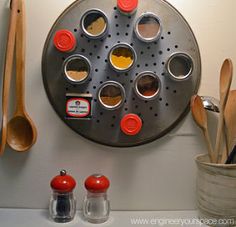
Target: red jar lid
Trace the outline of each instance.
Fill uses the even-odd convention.
[[[106,192],[110,185],[109,179],[106,176],[98,174],[95,174],[88,177],[85,182],[85,187],[88,191],[98,193]]]
[[[138,0],[117,0],[117,5],[119,9],[123,12],[127,13],[131,13],[137,9],[138,4]]]
[[[72,32],[71,32],[67,30],[60,30],[58,31],[57,31],[54,37],[54,45],[59,51],[66,52],[72,51],[75,48],[76,44],[76,39]]]
[[[122,131],[127,135],[133,136],[138,134],[140,131],[142,127],[142,121],[140,117],[138,115],[134,114],[126,114],[121,121],[120,126]]]
[[[62,170],[59,175],[53,178],[51,182],[51,188],[55,191],[62,193],[71,192],[75,188],[76,184],[76,182],[72,176],[68,175],[67,174],[65,170]]]

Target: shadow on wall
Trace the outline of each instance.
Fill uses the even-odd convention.
[[[4,42],[0,42],[0,72],[1,76],[0,77],[2,82],[3,73],[3,67],[5,60],[5,51],[6,47],[7,33],[7,29],[8,25],[5,23],[5,18],[8,18],[9,16],[9,11],[10,13],[9,6],[9,2],[10,1],[6,0],[4,10],[1,11],[4,12],[0,14],[0,32],[1,40]],[[0,92],[2,92],[2,86],[1,87]],[[1,86],[2,84],[1,82]]]
[[[5,152],[3,156],[1,157],[0,158],[1,171],[6,171],[4,174],[8,176],[10,180],[10,178],[12,178],[16,177],[21,174],[25,166],[25,164],[30,155],[30,152],[18,153],[14,151],[13,151],[8,147],[6,146]]]

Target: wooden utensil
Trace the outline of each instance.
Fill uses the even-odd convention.
[[[233,150],[232,150],[227,159],[225,163],[226,164],[235,164],[236,162],[236,146],[234,146]]]
[[[208,152],[211,162],[216,162],[216,158],[215,160],[214,157],[212,145],[210,139],[208,128],[208,123],[206,110],[204,108],[201,98],[197,95],[196,95],[192,97],[191,102],[191,111],[194,119],[196,123],[202,130],[205,140],[207,146]]]
[[[226,140],[228,147],[229,151],[231,152],[235,144],[236,140],[236,90],[232,90],[229,94],[227,103],[226,104],[224,115],[225,121],[225,127],[227,140]],[[224,154],[223,152],[221,163],[225,163],[226,160],[229,154],[224,149]]]
[[[0,151],[0,155],[3,155],[4,152],[7,139],[7,133],[8,113],[8,101],[9,97],[10,83],[12,75],[13,61],[14,56],[15,40],[16,28],[17,16],[17,12],[18,0],[12,0],[11,3],[11,12],[9,25],[8,34],[7,44],[4,69],[3,81],[2,102],[2,120],[1,138]]]
[[[18,0],[18,16],[17,20],[16,43],[16,97],[17,95],[16,104],[16,110],[13,118],[9,121],[8,125],[7,138],[7,142],[10,147],[16,151],[23,152],[29,150],[36,141],[37,135],[36,127],[26,111],[25,106],[25,73],[25,33],[26,35],[25,28],[25,9],[24,0]]]
[[[224,114],[225,108],[227,101],[230,88],[232,81],[233,69],[233,65],[231,59],[226,59],[223,64],[221,69],[220,78],[220,114],[218,123],[217,134],[215,149],[215,157],[218,163],[219,161],[221,160],[219,160],[222,137],[223,128],[224,124]]]

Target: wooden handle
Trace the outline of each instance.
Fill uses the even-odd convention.
[[[220,113],[218,124],[217,130],[216,141],[215,151],[214,160],[215,158],[217,162],[216,162],[217,164],[219,160],[219,156],[222,143],[222,138],[224,123],[224,114],[225,104],[223,104],[225,103],[221,104]]]
[[[7,45],[5,59],[4,71],[3,80],[2,102],[2,124],[1,137],[0,154],[1,156],[4,152],[4,151],[6,143],[7,133],[8,113],[8,108],[9,92],[11,79],[12,75],[13,62],[15,43],[16,32],[17,14],[18,0],[12,0],[11,3],[11,12],[9,25],[8,34]]]
[[[225,142],[224,147],[221,158],[220,162],[221,164],[225,164],[226,161],[229,155],[230,145],[229,139],[227,135],[229,133],[226,133],[227,129],[225,121],[224,122],[225,127],[224,130],[225,128],[224,132]]]
[[[16,106],[16,116],[17,114],[21,115],[21,113],[24,113],[25,109],[25,57],[26,37],[25,14],[25,5],[24,0],[18,0],[18,16],[17,20],[16,41]]]
[[[211,142],[209,134],[207,130],[203,130],[205,140],[207,145],[208,153],[208,154],[210,158],[211,163],[216,163],[216,158],[214,156],[213,148]]]

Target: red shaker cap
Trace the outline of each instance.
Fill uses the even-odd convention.
[[[135,9],[136,11],[136,9],[138,5],[138,0],[117,0],[117,5],[119,9],[123,12],[128,13],[132,13]]]
[[[72,176],[68,175],[67,174],[65,170],[61,170],[63,171],[60,171],[60,175],[57,176],[52,179],[51,184],[50,184],[52,189],[55,191],[62,193],[72,192],[76,185],[76,182]]]
[[[71,51],[75,48],[76,44],[76,39],[72,32],[71,32],[67,30],[61,30],[57,31],[54,37],[54,45],[59,51],[63,52],[67,52]]]
[[[134,114],[126,114],[121,121],[120,126],[122,131],[127,135],[133,136],[138,134],[140,131],[142,127],[142,121],[140,117],[138,115]]]
[[[98,174],[95,174],[88,177],[85,182],[85,187],[88,191],[98,193],[106,192],[110,185],[110,181],[109,180],[106,176]]]

